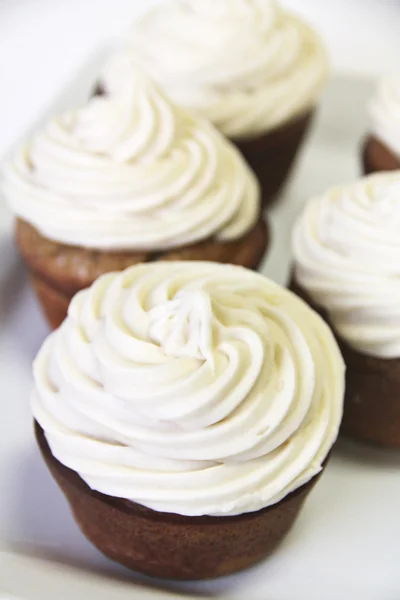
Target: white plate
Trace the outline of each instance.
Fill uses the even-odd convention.
[[[25,271],[14,250],[10,215],[0,204],[0,322],[0,395],[2,402],[0,441],[0,591],[28,600],[95,599],[183,598],[208,597],[235,600],[246,597],[253,600],[335,600],[339,597],[355,600],[397,600],[400,596],[399,542],[400,538],[400,456],[395,454],[346,442],[337,445],[326,472],[307,502],[295,526],[277,552],[262,564],[239,575],[207,583],[168,583],[152,580],[132,573],[104,558],[82,535],[71,517],[66,501],[44,466],[33,438],[29,401],[31,382],[31,362],[48,330],[29,287]],[[328,87],[317,121],[281,203],[272,213],[274,239],[263,272],[284,284],[290,265],[290,232],[293,220],[305,199],[330,185],[359,175],[359,144],[367,128],[365,106],[373,88],[370,81],[336,76]],[[46,114],[77,104],[85,97],[94,81],[105,54],[99,52]]]

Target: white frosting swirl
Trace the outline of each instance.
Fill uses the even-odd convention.
[[[400,79],[390,78],[381,80],[378,86],[375,97],[370,102],[371,130],[372,134],[400,158]]]
[[[308,203],[294,230],[293,243],[296,279],[316,303],[327,310],[332,323],[338,334],[354,348],[368,355],[384,358],[400,358],[400,171],[364,177],[355,183],[336,187]]]
[[[232,138],[246,138],[260,135],[302,114],[315,105],[327,76],[327,59],[322,43],[314,32],[297,17],[283,10],[272,0],[169,0],[144,14],[134,27],[125,45],[178,103],[201,112],[226,135]],[[121,74],[121,86],[127,77]],[[108,85],[107,74],[102,80]]]
[[[124,272],[102,276],[92,287],[78,294],[72,302],[66,321],[44,344],[34,364],[35,388],[32,401],[34,415],[44,430],[54,457],[78,473],[91,488],[111,496],[126,498],[158,511],[192,515],[233,515],[257,510],[275,503],[319,473],[337,435],[342,412],[344,367],[335,339],[324,321],[296,296],[262,276],[239,267],[209,263],[158,263],[138,265]]]
[[[68,112],[53,120],[20,149],[4,169],[4,192],[16,214],[36,227],[45,237],[62,243],[104,250],[159,250],[186,245],[214,236],[222,241],[240,238],[252,228],[259,217],[260,204],[259,189],[254,175],[244,162],[238,151],[204,120],[174,106],[151,81],[139,72],[132,59],[125,55],[117,55],[110,65],[111,75],[107,96],[93,98],[82,108]],[[122,91],[119,86],[121,72],[129,75]]]

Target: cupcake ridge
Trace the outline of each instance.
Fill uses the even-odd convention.
[[[145,13],[134,26],[126,46],[178,103],[200,111],[226,135],[232,138],[248,138],[268,131],[304,113],[313,106],[325,82],[327,71],[327,57],[318,36],[298,17],[284,10],[274,0],[220,0],[216,2],[200,0],[170,0],[165,5],[161,5]],[[108,85],[109,73],[104,75],[103,82]],[[125,78],[121,73],[121,85]]]
[[[187,245],[211,237],[224,241],[238,239],[254,226],[260,215],[260,191],[254,175],[244,163],[236,149],[204,120],[174,105],[139,69],[132,58],[123,53],[115,56],[109,66],[107,95],[93,98],[84,106],[53,119],[15,154],[4,166],[4,190],[15,213],[35,227],[47,238],[57,242],[101,250],[160,250]],[[119,83],[121,72],[130,74],[121,90]]]
[[[382,358],[400,358],[400,238],[399,234],[400,216],[400,171],[371,175],[354,183],[335,187],[313,200],[307,205],[294,230],[293,241],[296,280],[318,305],[326,310],[336,331],[349,345],[365,354]]]
[[[142,264],[121,273],[105,275],[73,299],[66,322],[46,341],[34,364],[35,388],[32,399],[34,416],[44,431],[54,457],[78,473],[91,488],[108,495],[128,499],[158,511],[190,515],[232,515],[255,511],[273,504],[312,479],[319,471],[338,433],[342,409],[344,365],[333,337],[325,323],[294,295],[261,276],[238,267],[206,263],[165,263]],[[171,340],[171,332],[177,331],[176,339]]]

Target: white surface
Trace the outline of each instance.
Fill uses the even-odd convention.
[[[114,38],[126,31],[134,16],[151,4],[155,0],[0,0],[0,70],[2,86],[0,97],[0,156],[30,124],[86,59],[107,38]],[[400,51],[400,38],[398,34],[400,18],[400,2],[396,0],[282,0],[287,6],[303,15],[317,27],[327,44],[335,70],[362,73],[398,72]]]
[[[307,502],[295,527],[275,554],[262,564],[242,574],[213,582],[180,584],[159,582],[135,575],[110,562],[85,540],[72,519],[66,502],[45,468],[33,439],[29,400],[31,381],[31,362],[47,331],[29,287],[24,269],[13,248],[10,220],[2,208],[1,212],[0,311],[0,394],[4,406],[0,426],[0,592],[17,595],[23,600],[44,600],[81,598],[101,600],[112,596],[113,600],[144,598],[210,597],[237,600],[246,597],[256,600],[334,600],[341,598],[369,600],[397,600],[400,596],[400,572],[398,566],[398,541],[400,537],[400,512],[397,507],[400,494],[400,455],[343,442],[336,447],[326,472]],[[289,267],[289,239],[292,222],[303,201],[311,195],[331,184],[355,177],[358,172],[358,145],[366,129],[364,105],[372,89],[371,81],[337,76],[328,88],[318,120],[281,204],[273,213],[274,241],[264,269],[265,273],[281,282],[286,280]],[[100,55],[81,74],[53,110],[78,101],[90,88],[102,59]],[[164,596],[165,589],[177,594]]]

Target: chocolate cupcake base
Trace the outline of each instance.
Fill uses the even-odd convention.
[[[284,125],[273,130],[258,138],[246,140],[231,140],[238,148],[259,179],[262,189],[263,202],[266,206],[271,205],[288,177],[304,138],[311,124],[315,111],[314,109]]]
[[[48,468],[67,498],[76,521],[84,534],[101,552],[113,560],[130,568],[152,576],[182,580],[198,580],[228,575],[248,567],[264,559],[282,540],[292,525],[306,497],[312,488],[318,476],[277,504],[257,512],[231,517],[188,517],[176,514],[160,513],[123,499],[110,497],[90,489],[77,473],[64,466],[52,455],[42,429],[35,422],[35,432],[39,446]]]
[[[254,228],[239,240],[224,243],[214,239],[209,239],[199,243],[163,252],[138,251],[134,252],[103,252],[60,244],[43,237],[36,229],[26,222],[19,219],[16,224],[16,240],[20,251],[28,267],[33,286],[45,314],[51,326],[56,329],[65,318],[69,304],[73,296],[80,290],[90,286],[99,276],[108,272],[119,271],[139,263],[160,260],[188,260],[211,261],[238,265],[257,270],[269,245],[269,229],[262,215]]]
[[[373,136],[369,136],[364,143],[362,151],[362,157],[363,171],[365,175],[371,174],[377,172],[396,170],[400,169],[400,159],[380,141]]]
[[[293,278],[289,288],[321,315],[334,331],[346,365],[346,389],[344,407],[344,413],[340,433],[358,440],[390,448],[400,448],[400,359],[383,359],[366,355],[349,346],[344,340],[337,336],[326,312],[316,305],[298,283]]]

